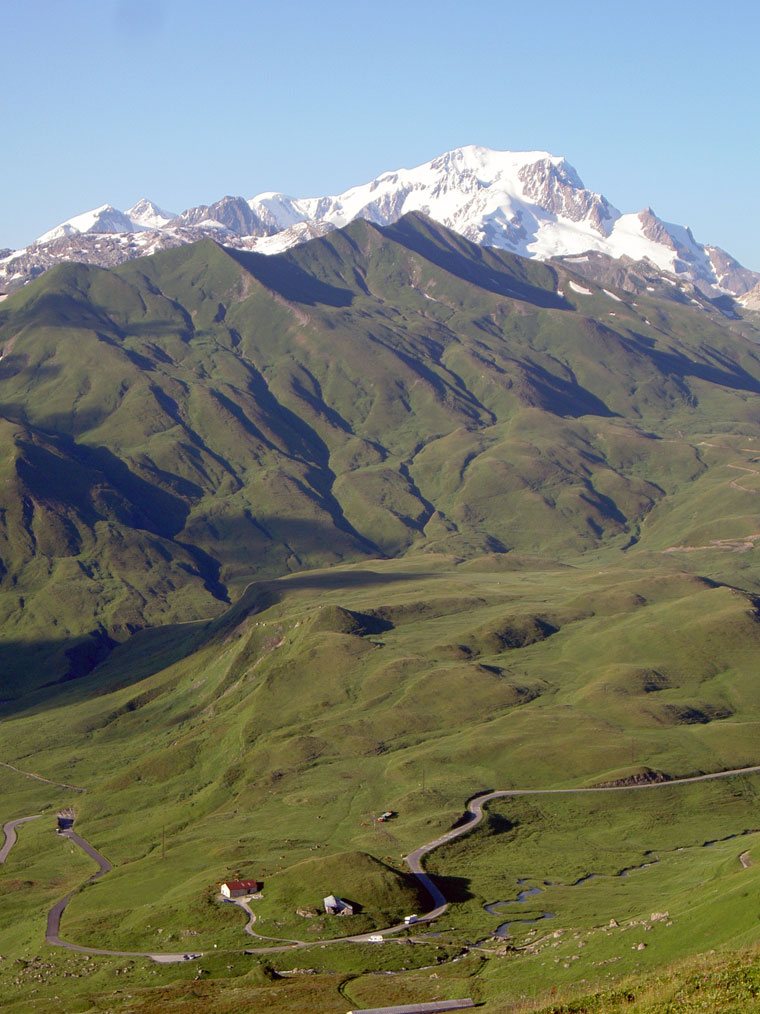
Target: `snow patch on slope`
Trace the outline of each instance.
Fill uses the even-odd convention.
[[[576,283],[571,280],[569,283],[569,287],[575,292],[579,294],[589,295],[593,295],[593,291],[580,285]]]

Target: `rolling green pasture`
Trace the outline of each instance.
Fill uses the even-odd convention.
[[[726,996],[744,1013],[757,980],[758,775],[676,787],[667,780],[759,763],[760,538],[757,320],[751,314],[729,321],[710,302],[663,283],[622,288],[614,303],[597,283],[580,299],[566,264],[543,265],[474,246],[415,215],[386,230],[361,222],[272,259],[226,250],[209,241],[105,270],[67,264],[12,295],[0,309],[0,631],[0,760],[17,768],[0,767],[0,821],[35,813],[0,873],[0,1005],[11,1011],[333,1010],[470,994],[490,1011],[673,1011]],[[468,799],[488,789],[574,788],[662,781],[655,787],[598,795],[529,795],[492,804],[483,826],[428,859],[452,906],[441,920],[381,944],[325,944],[328,937],[380,928],[426,906],[402,858],[456,824]],[[89,956],[45,946],[45,911],[94,872],[92,862],[53,830],[61,806],[74,806],[77,829],[114,864],[112,873],[75,892],[61,922],[63,940],[126,951],[206,952],[174,967],[139,957]],[[217,900],[219,882],[239,876],[262,880],[264,897],[251,903],[261,935],[309,942],[303,950],[250,955],[243,911]],[[329,892],[357,903],[357,915],[339,920],[320,913]]]
[[[62,687],[53,700],[12,712],[0,725],[1,758],[24,770],[87,789],[85,793],[43,784],[4,769],[3,819],[40,811],[42,818],[23,828],[0,883],[13,886],[33,853],[21,910],[3,908],[0,950],[11,961],[44,958],[50,995],[77,995],[69,962],[86,963],[95,988],[114,966],[126,967],[134,987],[181,991],[198,969],[154,966],[143,959],[83,958],[44,947],[44,914],[50,903],[92,872],[92,863],[52,832],[57,807],[74,805],[78,830],[115,864],[113,872],[75,895],[63,917],[61,937],[80,944],[128,950],[212,951],[213,981],[306,967],[355,976],[385,971],[434,966],[456,994],[474,991],[491,1005],[524,996],[538,1003],[549,985],[566,990],[651,972],[702,950],[750,945],[758,929],[756,868],[742,869],[737,855],[755,850],[759,826],[756,776],[594,795],[528,797],[491,803],[487,823],[429,858],[428,865],[455,904],[421,943],[320,947],[319,939],[386,925],[425,906],[404,874],[403,855],[452,825],[468,797],[492,787],[582,787],[653,773],[673,777],[753,764],[760,718],[752,685],[759,627],[751,596],[684,569],[681,554],[662,554],[657,567],[643,550],[614,567],[555,565],[489,555],[465,562],[435,554],[307,573],[255,585],[220,619],[135,636],[86,678]],[[219,881],[239,874],[264,881],[264,897],[252,903],[262,935],[316,941],[305,951],[245,958],[244,913],[215,899]],[[360,915],[341,921],[317,914],[327,893],[343,894],[361,906]],[[544,893],[485,913],[484,904],[516,898],[520,878]],[[507,943],[493,934],[502,922],[533,918],[547,910],[554,918],[514,927]],[[298,975],[268,981],[286,1006]],[[1,976],[0,989],[28,996],[33,984]],[[385,808],[399,815],[383,825],[374,819]],[[652,861],[660,862],[619,878],[620,870]],[[472,946],[470,962],[445,963]],[[477,983],[457,975],[477,966]]]

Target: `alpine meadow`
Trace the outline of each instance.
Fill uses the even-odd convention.
[[[211,235],[106,267],[66,260],[11,288],[0,304],[0,771],[0,1003],[6,1012],[338,1012],[469,999],[488,1014],[755,1011],[760,993],[760,694],[760,314],[752,305],[756,277],[731,260],[735,295],[646,260],[595,251],[536,259],[472,240],[416,210],[384,225],[361,217],[271,255]],[[244,902],[223,892],[253,879]]]

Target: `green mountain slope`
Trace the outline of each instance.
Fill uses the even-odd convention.
[[[752,319],[727,319],[715,305],[666,282],[612,288],[572,274],[572,264],[543,265],[474,246],[415,215],[386,230],[362,222],[274,258],[229,252],[209,241],[107,270],[71,265],[52,270],[0,307],[0,561],[0,796],[3,821],[35,813],[0,872],[0,1002],[9,1009],[232,1009],[235,1005],[324,1010],[470,994],[493,1011],[538,1007],[601,990],[598,1006],[659,968],[706,949],[744,947],[757,938],[757,774],[673,786],[671,778],[756,765],[760,725],[755,664],[760,643],[758,541],[760,347]],[[428,866],[453,906],[419,942],[324,945],[330,937],[380,928],[428,904],[400,857],[456,824],[466,799],[487,788],[578,788],[611,783],[654,787],[599,795],[527,795],[493,804],[481,828],[429,856]],[[43,945],[46,910],[91,873],[91,862],[51,830],[60,806],[74,806],[77,828],[113,863],[113,871],[73,896],[62,918],[62,938],[95,947],[132,951],[205,951],[203,960],[159,967],[146,958],[71,955]],[[263,880],[254,928],[265,937],[305,940],[305,950],[251,956],[241,911],[215,901],[218,881],[239,876]],[[358,912],[337,929],[320,904],[332,892],[356,902]]]
[[[645,520],[708,469],[700,436],[736,432],[756,437],[754,400],[760,387],[760,363],[750,323],[728,321],[707,301],[696,307],[679,292],[615,296],[560,269],[475,246],[415,214],[384,230],[363,221],[274,258],[231,252],[208,241],[106,270],[71,264],[53,270],[4,302],[0,314],[0,422],[8,451],[0,494],[0,625],[7,645],[3,681],[7,697],[33,682],[77,675],[137,628],[215,614],[253,579],[353,560],[429,550],[459,554],[518,551],[555,558],[632,543]]]
[[[407,969],[394,982],[411,1000],[428,1000],[429,968],[479,941],[473,960],[441,967],[458,995],[476,995],[498,1011],[559,981],[566,996],[579,981],[585,990],[708,948],[746,946],[756,934],[756,867],[743,869],[736,856],[758,850],[757,775],[607,796],[528,796],[495,804],[481,829],[432,855],[427,865],[454,904],[425,944],[321,947],[325,938],[380,928],[427,906],[406,875],[400,857],[456,824],[466,798],[489,787],[560,788],[675,777],[754,764],[760,727],[755,673],[760,627],[752,595],[682,570],[680,555],[633,551],[615,565],[546,565],[513,553],[460,559],[434,554],[315,570],[255,584],[217,619],[136,633],[85,677],[17,701],[0,727],[0,788],[7,817],[41,811],[0,875],[9,902],[0,914],[2,952],[25,963],[40,951],[46,908],[89,873],[65,840],[50,833],[58,806],[74,805],[78,829],[114,864],[111,873],[73,897],[64,915],[62,938],[81,944],[123,950],[223,952],[201,963],[222,993],[229,977],[260,975],[259,959],[283,971],[305,967],[348,974]],[[94,990],[113,991],[113,968],[154,1003],[165,1002],[197,968],[166,971],[122,958],[97,958],[93,985],[71,980],[69,956],[47,948],[43,997],[74,1011]],[[213,901],[218,881],[240,875],[264,881],[264,897],[252,903],[262,935],[314,942],[308,950],[245,958],[242,913]],[[317,914],[327,893],[347,895],[362,911],[340,927]],[[34,983],[0,977],[0,1000],[29,1000]],[[524,878],[547,894],[530,905],[513,902]],[[344,1009],[337,983],[327,978],[323,1009]],[[288,977],[268,997],[276,1009],[288,1009]],[[509,918],[516,922],[508,952],[493,932]],[[377,977],[367,975],[359,993],[381,1002]],[[529,923],[545,911],[554,915],[548,934]],[[397,812],[387,824],[374,820],[386,808]],[[567,964],[547,970],[547,954]]]

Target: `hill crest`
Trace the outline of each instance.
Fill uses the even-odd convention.
[[[371,181],[330,197],[295,198],[271,190],[248,199],[229,195],[212,204],[190,208],[173,217],[144,198],[125,213],[106,205],[70,219],[47,232],[25,250],[13,251],[0,260],[0,285],[9,292],[60,260],[81,259],[106,266],[213,235],[226,244],[271,255],[362,218],[387,226],[410,212],[420,212],[481,245],[492,246],[538,260],[596,252],[615,258],[628,257],[700,286],[706,294],[742,297],[760,282],[760,274],[746,269],[722,249],[698,242],[689,229],[659,219],[649,206],[638,213],[621,213],[604,196],[586,189],[578,173],[565,159],[543,151],[497,151],[471,144],[445,153],[417,167],[384,172]]]

